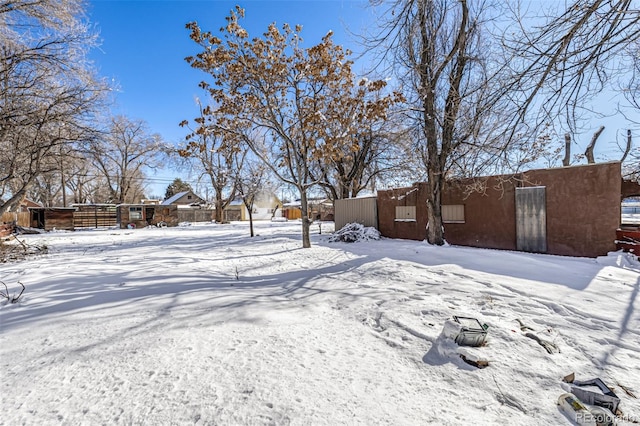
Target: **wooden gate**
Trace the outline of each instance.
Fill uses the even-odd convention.
[[[546,214],[546,187],[526,187],[524,188],[516,188],[515,198],[516,214],[516,244],[517,250],[531,252],[546,253],[547,249]]]

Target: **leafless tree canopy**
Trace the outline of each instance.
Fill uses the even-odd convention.
[[[428,208],[429,220],[428,241],[441,245],[443,240],[440,204],[442,186],[447,176],[479,174],[488,171],[515,171],[527,164],[544,158],[559,157],[558,152],[550,152],[550,144],[555,133],[553,127],[561,121],[572,133],[580,122],[581,114],[596,94],[620,77],[625,63],[619,56],[640,38],[640,13],[631,0],[554,2],[491,2],[487,0],[398,0],[393,2],[371,1],[374,6],[382,10],[380,32],[365,37],[367,46],[380,55],[380,64],[395,72],[407,98],[407,116],[417,142],[415,148],[423,160],[429,186]]]
[[[133,120],[123,116],[116,116],[111,119],[109,127],[88,151],[99,174],[103,179],[109,192],[109,203],[139,203],[144,196],[144,169],[159,166],[159,157],[164,150],[163,142],[158,134],[151,134],[145,122],[141,120]]]
[[[85,58],[86,50],[94,44],[94,37],[82,20],[82,2],[74,0],[20,0],[0,2],[0,128],[0,185],[0,213],[19,201],[36,180],[55,170],[59,162],[55,158],[68,151],[68,147],[79,141],[91,140],[95,133],[90,119],[100,104],[106,91],[106,86],[97,80]]]
[[[562,120],[570,131],[575,131],[585,107],[593,97],[627,71],[626,52],[640,37],[640,10],[632,0],[589,0],[591,1],[549,2],[549,9],[533,13],[518,4],[511,9],[513,24],[504,32],[503,39],[511,69],[511,81],[504,89],[518,107],[512,122],[523,121],[541,123],[550,120]]]
[[[488,168],[490,162],[504,154],[506,149],[501,134],[503,104],[495,95],[496,76],[501,70],[489,66],[489,48],[483,37],[484,26],[488,9],[484,3],[461,1],[400,0],[392,3],[377,2],[378,7],[388,7],[382,15],[387,19],[382,24],[379,33],[367,40],[370,48],[387,52],[382,62],[390,65],[402,85],[403,93],[407,99],[406,123],[413,130],[414,148],[425,169],[430,190],[428,199],[429,224],[428,239],[431,243],[440,244],[444,242],[441,218],[441,194],[446,175],[472,173]]]

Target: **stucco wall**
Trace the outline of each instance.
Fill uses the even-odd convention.
[[[529,181],[547,186],[547,236],[548,252],[553,254],[595,257],[615,250],[616,229],[619,227],[621,218],[621,167],[619,162],[532,171],[525,173]]]
[[[511,250],[516,250],[515,195],[515,188],[513,184],[513,180],[506,177],[495,176],[485,178],[452,182],[447,183],[443,192],[442,205],[464,205],[465,217],[465,223],[444,223],[445,238],[450,244]],[[474,183],[475,191],[469,191],[469,186]]]
[[[380,233],[384,236],[394,238],[420,240],[424,240],[426,237],[427,214],[426,209],[426,183],[417,183],[411,187],[391,189],[377,192],[378,225]],[[400,221],[396,220],[396,206],[416,206],[416,221]]]

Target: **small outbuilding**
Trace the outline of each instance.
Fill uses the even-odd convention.
[[[63,230],[74,231],[74,214],[77,208],[71,207],[29,207],[30,223],[30,227],[35,228],[44,229],[45,231],[58,230]]]
[[[138,228],[150,226],[177,226],[179,222],[178,215],[178,207],[174,205],[135,204],[123,204],[117,206],[117,221],[121,229],[132,228]]]
[[[622,182],[620,162],[612,162],[548,169],[532,170],[514,175],[505,175],[447,181],[442,193],[442,216],[446,242],[458,245],[574,256],[596,257],[615,250],[616,230],[620,226]],[[410,187],[378,191],[377,204],[379,231],[385,237],[424,240],[427,232],[427,183],[417,183]]]

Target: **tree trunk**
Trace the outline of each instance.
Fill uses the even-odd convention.
[[[598,138],[603,131],[605,127],[601,126],[594,134],[590,143],[588,147],[586,148],[585,155],[587,159],[588,164],[593,164],[595,163],[594,154],[594,150],[596,142]]]
[[[620,161],[621,163],[625,161],[627,157],[631,150],[632,144],[632,136],[631,131],[629,128],[627,131],[627,139],[626,148]]]
[[[66,190],[66,183],[64,167],[64,162],[62,159],[60,162],[61,183],[62,197],[62,199],[63,207],[67,207]]]
[[[565,155],[563,160],[562,163],[564,167],[568,167],[570,164],[570,160],[571,140],[571,136],[569,133],[565,133]]]
[[[427,229],[427,240],[430,244],[439,245],[444,245],[444,235],[441,208],[442,182],[442,174],[437,172],[436,173],[430,172],[428,180],[429,193],[427,195],[427,216],[428,220]]]
[[[253,211],[253,203],[249,203],[251,204],[249,206],[245,206],[247,207],[250,225],[250,237],[254,237],[254,232],[253,219],[252,215],[253,215],[252,209]]]
[[[221,191],[216,191],[215,202],[215,222],[218,223],[223,223],[223,209],[222,207],[223,203],[222,196],[220,192]]]
[[[26,189],[24,188],[17,192],[3,204],[0,204],[0,215],[1,215],[6,212],[12,207],[20,202],[20,201],[26,193]]]
[[[308,203],[307,196],[305,188],[300,188],[300,197],[302,221],[302,236],[303,248],[311,248],[310,237],[310,222],[308,212]]]

